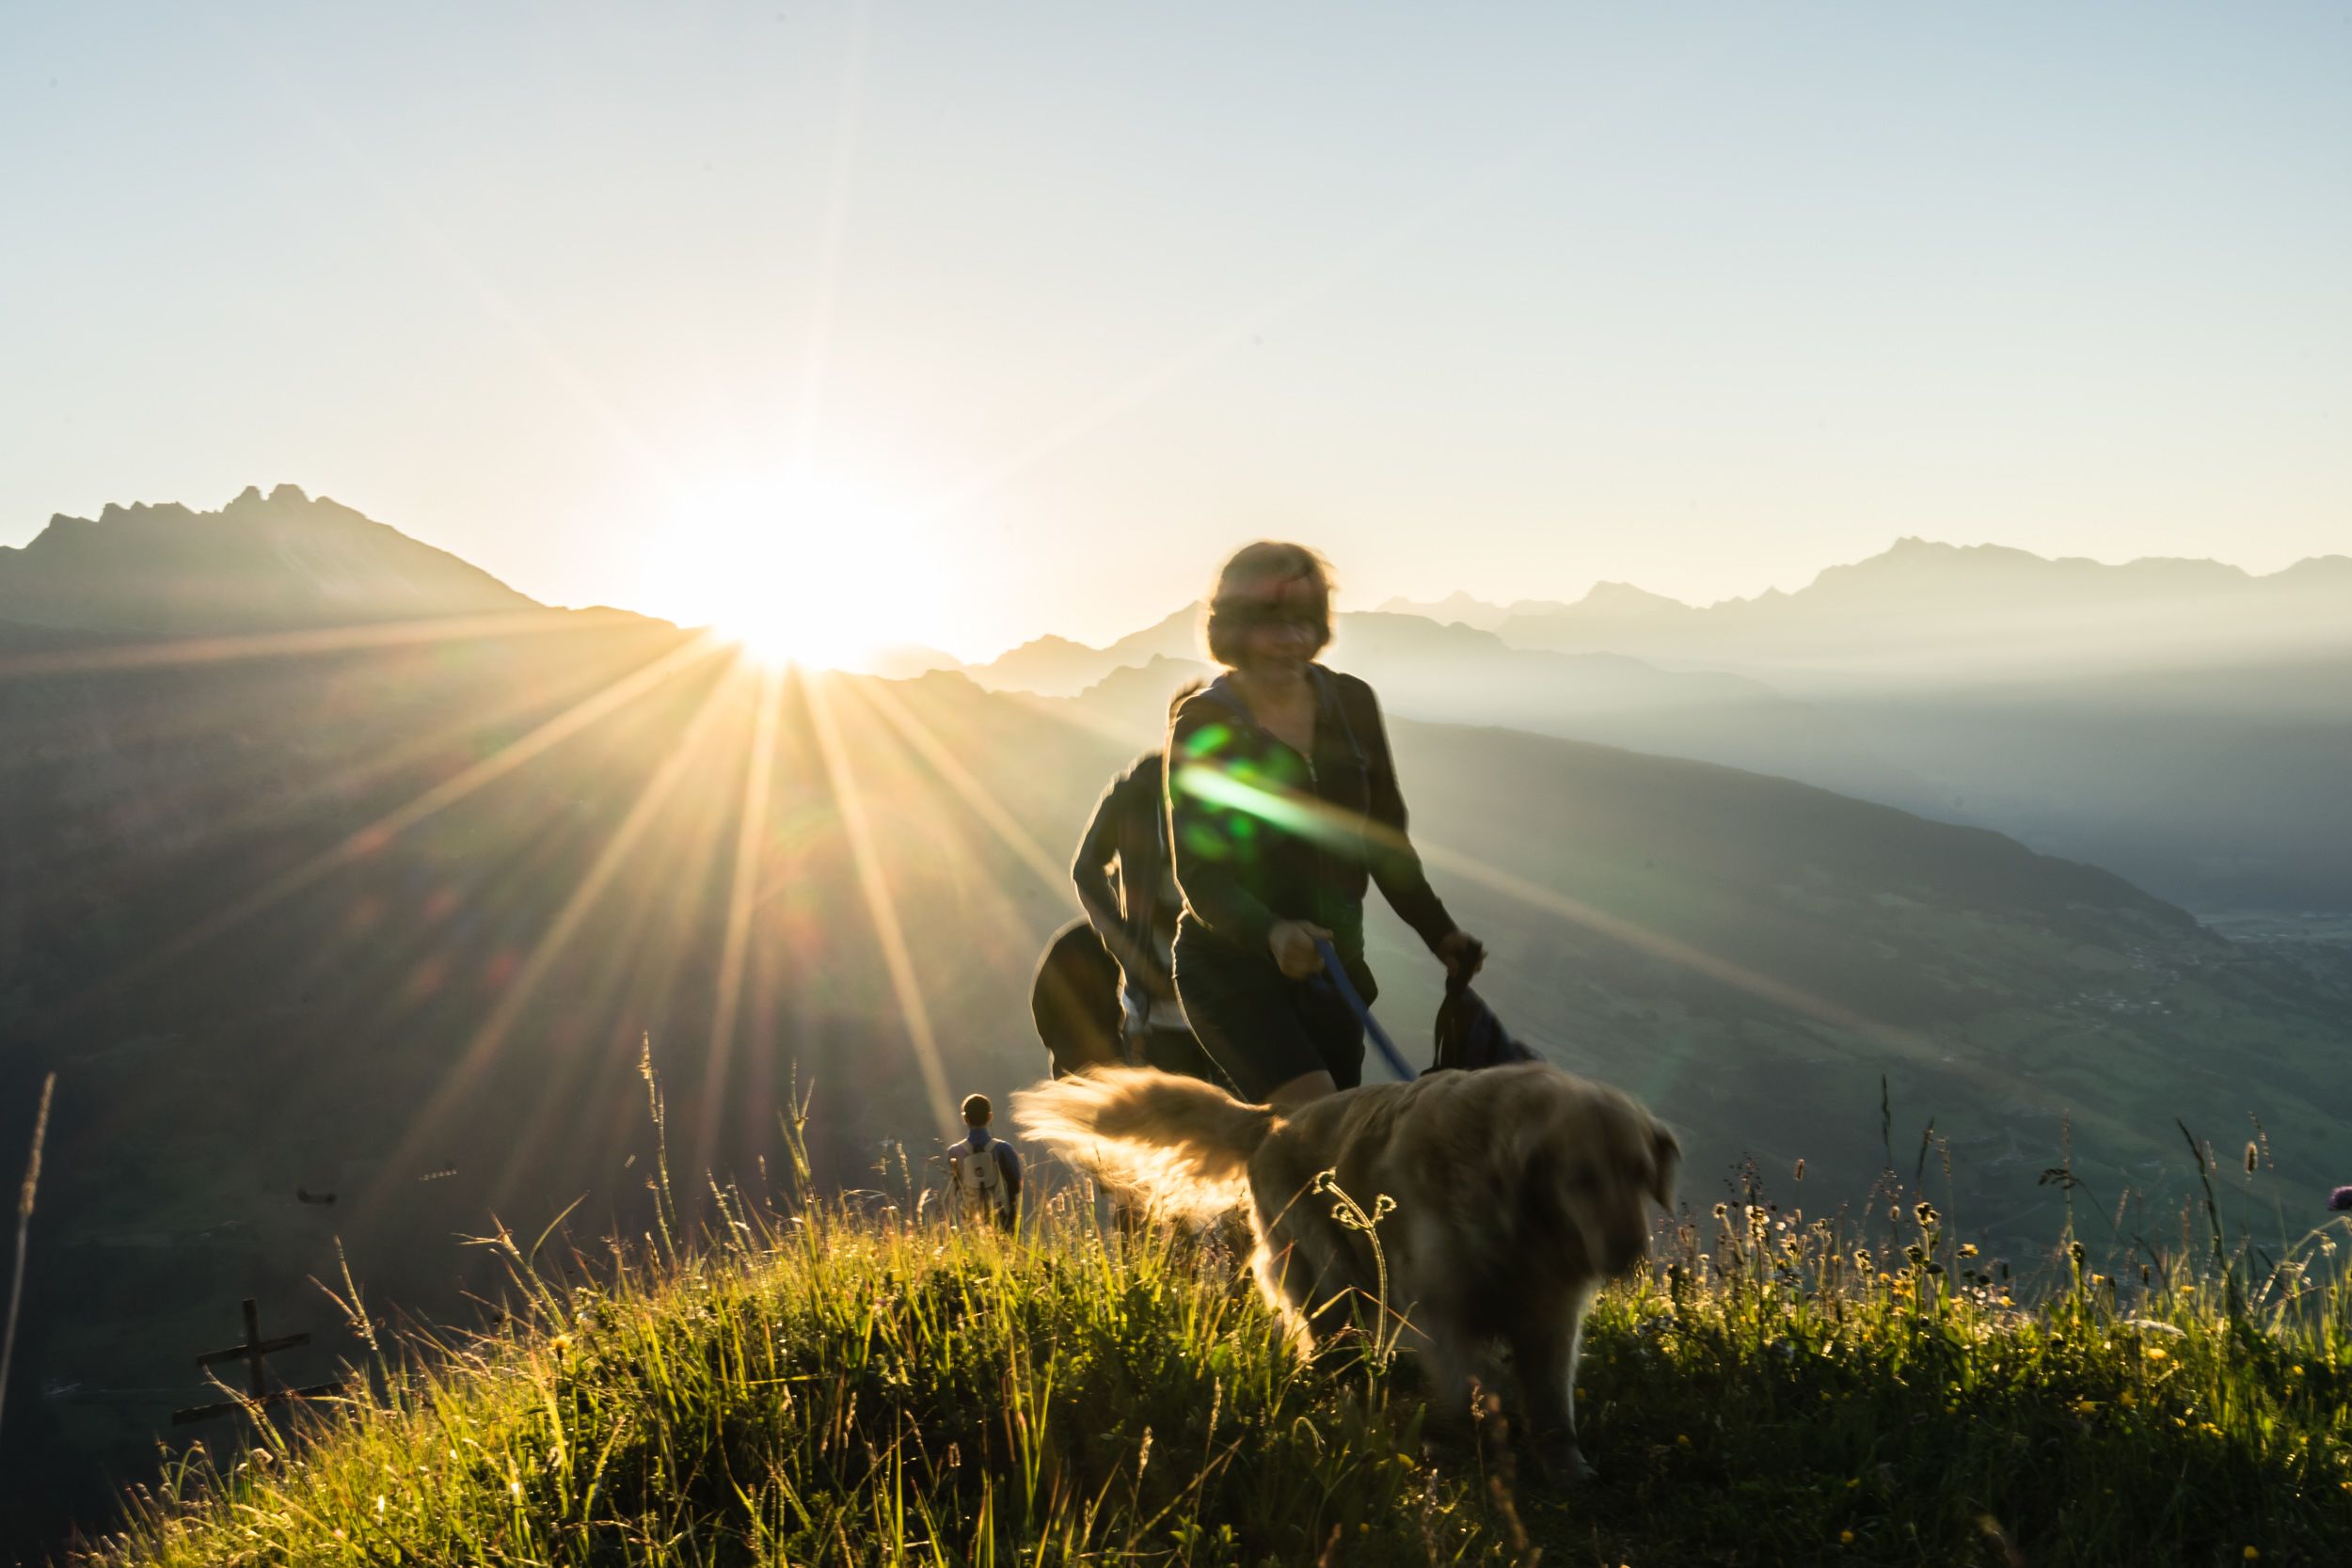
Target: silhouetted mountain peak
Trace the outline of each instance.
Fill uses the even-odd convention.
[[[249,485],[217,512],[198,512],[179,502],[107,504],[95,520],[59,515],[24,547],[0,552],[0,618],[53,626],[163,633],[228,632],[528,610],[544,608],[470,563],[324,497],[313,499],[296,485],[282,483],[266,494]]]
[[[2141,592],[2153,588],[2197,592],[2241,585],[2253,579],[2242,567],[2203,558],[2145,557],[2113,565],[2084,557],[2044,557],[2021,548],[1994,544],[1961,545],[1904,535],[1883,552],[1856,562],[1825,568],[1799,596],[1896,583],[1962,588],[1985,585],[2049,588],[2066,591]]]
[[[1601,581],[1596,583],[1577,604],[1577,609],[1615,616],[1687,613],[1692,609],[1683,602],[1624,582]]]
[[[1375,612],[1417,615],[1443,624],[1460,624],[1490,631],[1511,613],[1505,608],[1477,598],[1465,591],[1456,590],[1442,599],[1434,601],[1416,601],[1402,595],[1394,596],[1375,608]]]
[[[2300,584],[2352,584],[2352,556],[2328,555],[2305,558],[2296,562],[2279,574],[2280,578]]]

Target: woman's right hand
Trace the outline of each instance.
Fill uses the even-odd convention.
[[[1324,963],[1315,942],[1331,940],[1332,932],[1323,927],[1304,921],[1283,920],[1275,923],[1269,929],[1268,945],[1279,967],[1286,977],[1295,980],[1309,979],[1321,971]]]

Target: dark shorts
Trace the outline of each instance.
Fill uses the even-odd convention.
[[[1248,953],[1194,927],[1180,931],[1175,947],[1175,983],[1187,1018],[1201,1046],[1246,1099],[1263,1102],[1279,1085],[1318,1070],[1327,1071],[1341,1089],[1360,1084],[1365,1043],[1361,1024],[1346,1002],[1327,986],[1291,980],[1282,974],[1269,953]],[[1370,974],[1352,963],[1359,990],[1370,1000]]]

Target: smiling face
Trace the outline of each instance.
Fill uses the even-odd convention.
[[[1256,675],[1294,675],[1315,657],[1329,640],[1329,588],[1321,559],[1298,546],[1262,544],[1248,547],[1227,563],[1215,591],[1208,630],[1209,652],[1223,665]]]
[[[1300,608],[1285,602],[1282,591],[1299,586],[1297,578],[1270,592],[1263,607],[1250,611],[1240,642],[1241,660],[1238,667],[1254,674],[1289,675],[1302,670],[1320,649],[1325,640],[1321,614],[1311,608]]]

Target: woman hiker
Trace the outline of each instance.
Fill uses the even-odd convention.
[[[1330,574],[1321,556],[1296,544],[1257,542],[1225,562],[1209,603],[1204,630],[1210,655],[1225,673],[1176,699],[1164,754],[1174,870],[1183,903],[1174,945],[1174,984],[1195,1036],[1245,1097],[1285,1110],[1361,1082],[1363,1027],[1348,1003],[1323,975],[1318,940],[1328,941],[1366,1005],[1377,990],[1364,958],[1363,897],[1372,882],[1453,974],[1466,980],[1484,961],[1481,944],[1457,927],[1430,885],[1406,832],[1406,816],[1378,705],[1367,683],[1314,662],[1330,639]]]

